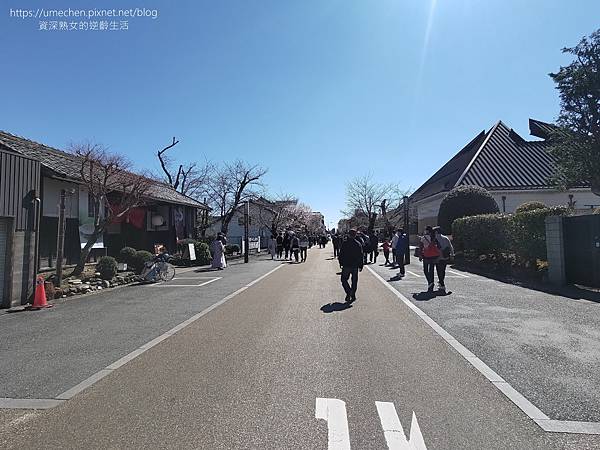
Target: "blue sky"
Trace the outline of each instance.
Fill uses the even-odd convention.
[[[270,168],[266,180],[272,193],[291,193],[325,214],[327,222],[339,220],[345,199],[344,186],[348,179],[371,172],[383,182],[395,182],[406,188],[416,188],[475,135],[501,119],[525,136],[529,116],[551,122],[558,114],[558,98],[548,74],[569,61],[559,50],[599,28],[600,2],[593,0],[272,0],[122,1],[12,1],[4,1],[0,15],[3,93],[0,114],[0,128],[63,149],[71,142],[92,139],[129,156],[140,169],[158,169],[154,154],[174,136],[181,140],[175,152],[180,161],[244,159]],[[131,18],[126,31],[39,31],[39,19],[10,18],[10,9],[51,7],[56,8],[134,8],[140,6],[158,10],[158,18]]]

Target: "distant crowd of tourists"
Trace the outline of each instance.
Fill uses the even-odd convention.
[[[302,263],[307,261],[308,249],[315,245],[319,245],[320,248],[325,248],[329,238],[325,234],[315,235],[300,231],[287,230],[278,233],[269,240],[268,247],[272,259],[276,259],[290,261],[294,260],[297,263]]]

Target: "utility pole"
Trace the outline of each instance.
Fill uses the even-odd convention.
[[[249,263],[249,200],[247,200],[245,205],[244,212],[244,263]]]
[[[410,232],[409,225],[410,227],[409,218],[409,197],[405,195],[403,198],[404,208],[404,230],[407,236],[405,252],[404,251],[405,257],[405,263],[406,265],[410,264]]]
[[[56,271],[56,276],[55,285],[60,287],[62,283],[63,271],[64,239],[65,237],[65,208],[66,190],[61,188],[60,193],[59,213],[58,220],[57,248]]]

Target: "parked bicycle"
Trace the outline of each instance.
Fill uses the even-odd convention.
[[[172,280],[175,275],[175,267],[169,263],[170,257],[167,253],[163,253],[158,255],[151,261],[146,262],[140,275],[143,281],[149,282],[168,281]]]

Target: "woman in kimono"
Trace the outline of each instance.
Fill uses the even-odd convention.
[[[221,233],[219,233],[213,242],[211,247],[212,255],[212,269],[222,270],[226,267],[225,250]]]

